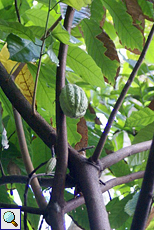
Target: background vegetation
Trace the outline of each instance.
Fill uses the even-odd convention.
[[[140,198],[141,212],[134,215],[135,208],[141,187],[154,129],[154,39],[152,39],[154,15],[153,1],[143,0],[66,0],[62,1],[50,0],[0,0],[0,137],[1,142],[0,157],[1,176],[0,181],[0,207],[16,207],[15,192],[16,189],[22,202],[22,229],[37,229],[43,225],[39,222],[41,213],[51,229],[65,229],[63,216],[66,212],[81,229],[109,229],[109,224],[112,229],[122,230],[127,229],[153,229],[153,209],[151,204],[152,198],[154,173],[150,167],[151,173],[143,186],[144,199]],[[82,119],[76,119],[66,118],[59,107],[59,94],[65,82],[75,83],[85,91],[89,104],[86,114]],[[55,152],[57,159],[56,174],[46,175],[46,163],[51,157],[55,158]],[[45,194],[52,186],[53,190],[51,198]],[[104,204],[101,192],[109,191],[104,196],[106,208]],[[146,196],[150,194],[150,200],[146,200]],[[39,176],[35,177],[34,170]],[[149,160],[153,164],[153,157]],[[135,218],[132,225],[133,214]],[[139,214],[141,219],[136,218]],[[85,206],[83,196],[86,202]]]

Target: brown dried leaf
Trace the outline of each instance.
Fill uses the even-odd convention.
[[[133,20],[133,24],[140,32],[141,30],[141,32],[143,36],[143,46],[145,43],[144,33],[145,25],[145,16],[144,16],[140,7],[138,4],[137,0],[124,0],[126,1],[122,0],[125,2],[127,9],[127,13],[130,14]],[[134,53],[136,54],[140,54],[141,52],[137,49],[133,49],[135,50],[128,49],[129,50]],[[125,48],[127,49],[127,47]]]
[[[154,111],[154,100],[152,100],[149,105],[148,107],[152,110]]]
[[[80,141],[81,142],[79,142],[75,145],[75,149],[78,150],[83,149],[81,148],[87,147],[88,143],[88,129],[86,123],[86,121],[83,116],[81,119],[80,117],[80,120],[77,125],[77,131],[82,137]],[[83,154],[81,155],[85,155],[85,152],[83,151],[79,153]]]
[[[102,29],[102,33],[97,36],[97,40],[98,38],[102,43],[103,41],[103,43],[107,50],[106,49],[105,55],[112,60],[117,60],[120,64],[120,61],[117,53],[116,48],[113,41],[110,38]],[[117,77],[118,77],[120,69],[120,65],[117,70],[116,76],[115,77],[115,81]],[[108,82],[108,81],[105,77],[105,81]]]

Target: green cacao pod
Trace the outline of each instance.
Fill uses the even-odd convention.
[[[73,118],[78,118],[83,117],[86,112],[88,105],[88,101],[85,93],[82,88],[74,84],[71,84],[69,83],[62,88],[59,99],[60,101],[60,105],[63,112],[66,116]]]
[[[55,157],[51,158],[47,163],[46,168],[46,174],[51,174],[54,169],[56,165],[56,158]]]

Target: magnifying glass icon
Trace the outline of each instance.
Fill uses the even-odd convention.
[[[13,212],[9,211],[8,211],[4,213],[3,217],[4,221],[8,223],[12,223],[16,228],[18,225],[15,221],[15,216]]]

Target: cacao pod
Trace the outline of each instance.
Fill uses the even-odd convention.
[[[51,174],[54,169],[56,165],[56,158],[55,157],[51,158],[47,163],[46,168],[46,174]]]
[[[59,99],[60,101],[60,105],[62,110],[65,115],[71,118],[79,118],[84,116],[86,112],[88,105],[88,101],[85,93],[82,88],[74,84],[71,84],[69,83],[62,88]]]

